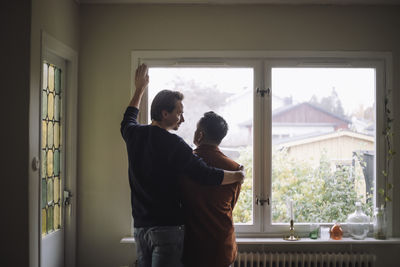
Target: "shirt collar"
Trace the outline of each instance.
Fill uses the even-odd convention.
[[[198,146],[195,150],[196,152],[201,151],[213,151],[220,152],[219,147],[218,149],[218,145],[204,144],[202,144]]]

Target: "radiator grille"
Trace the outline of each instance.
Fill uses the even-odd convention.
[[[248,253],[238,253],[238,256],[234,264],[234,267],[374,267],[376,257],[375,255],[364,253],[275,253],[257,252],[255,253],[252,252]]]

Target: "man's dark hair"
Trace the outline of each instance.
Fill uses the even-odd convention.
[[[220,116],[212,111],[211,111],[204,113],[203,117],[200,119],[198,125],[199,129],[203,131],[205,140],[216,144],[220,144],[222,140],[226,135],[228,130],[228,125],[224,118]]]
[[[157,121],[161,121],[162,119],[162,111],[164,110],[168,112],[172,112],[174,110],[177,101],[182,101],[184,97],[183,94],[177,91],[166,90],[162,90],[155,96],[152,102],[151,107],[151,119]]]

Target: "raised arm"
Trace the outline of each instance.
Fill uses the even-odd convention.
[[[129,106],[139,109],[140,103],[145,90],[147,89],[149,82],[148,69],[147,65],[143,64],[141,64],[137,69],[135,75],[135,92],[133,97],[130,102]]]
[[[127,141],[131,130],[135,128],[138,124],[137,120],[139,109],[140,102],[144,92],[149,84],[148,68],[144,63],[137,68],[135,75],[135,85],[136,89],[133,97],[130,102],[129,106],[126,110],[123,119],[121,123],[121,127],[120,131],[125,141]]]

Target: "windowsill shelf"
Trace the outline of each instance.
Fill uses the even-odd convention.
[[[253,237],[249,238],[245,238],[241,237],[236,239],[237,245],[261,244],[261,245],[266,244],[400,244],[400,238],[389,238],[385,240],[379,240],[369,237],[363,240],[355,240],[351,238],[346,237],[341,240],[326,240],[316,239],[316,240],[308,238],[302,238],[297,241],[287,241],[280,238],[255,238]],[[134,237],[125,237],[121,239],[120,243],[125,244],[134,244],[135,242]]]
[[[372,238],[368,237],[363,240],[357,240],[347,237],[346,237],[341,240],[331,240],[333,239],[326,240],[318,239],[302,238],[297,241],[287,241],[282,238],[255,238],[237,238],[236,240],[237,244],[272,244],[270,243],[277,244],[400,244],[400,238],[389,238],[385,240],[379,240]]]

